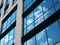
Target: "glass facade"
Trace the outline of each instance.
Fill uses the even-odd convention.
[[[0,40],[0,45],[12,45],[14,42],[15,34],[15,30],[17,29],[13,28],[7,35]]]
[[[3,22],[2,33],[12,24],[13,24],[16,19],[16,13],[18,12],[15,11],[4,23]]]
[[[2,30],[1,30],[2,31],[0,35],[0,37],[1,35],[4,35],[4,37],[0,39],[0,45],[13,45],[15,43],[15,30],[16,30],[16,26],[13,29],[11,25],[16,21],[17,10],[14,11],[12,14],[10,13],[11,15],[9,17],[4,17],[8,19],[4,20],[4,22],[2,23]],[[10,3],[10,0],[7,0],[7,3],[6,3],[7,5]],[[6,13],[8,11],[8,8],[6,7],[7,8],[4,13]],[[9,31],[6,30],[11,27],[12,29]],[[14,3],[16,3],[16,0],[14,0]],[[4,35],[5,33],[6,35]],[[7,31],[7,32],[4,31]],[[15,9],[15,8],[14,8]],[[5,14],[4,14],[5,15]],[[8,33],[7,32],[8,32]],[[7,34],[6,33],[7,33]]]
[[[59,0],[45,0],[40,4],[30,13],[23,19],[24,21],[24,36],[27,34],[40,24],[48,18],[53,14],[60,9],[60,4]],[[60,32],[60,19],[58,20],[52,24],[42,31],[37,34],[33,37],[25,42],[24,41],[24,45],[52,45],[57,42],[60,41],[60,34],[59,36]],[[26,2],[28,0],[25,0],[24,3],[24,11],[26,10],[28,6],[25,5],[26,4],[28,4],[29,6],[31,5],[27,3],[31,2],[29,3],[33,3],[29,0],[29,2]],[[25,7],[26,7],[26,8],[25,9]],[[48,22],[47,21],[47,23],[48,23]],[[39,30],[39,29],[38,28],[38,30]]]
[[[24,13],[33,3],[37,0],[28,0],[30,1],[26,0],[24,2]]]
[[[8,11],[9,5],[10,4],[10,0],[6,0],[6,4],[5,9],[6,7],[5,11],[5,15]],[[15,4],[17,1],[18,0],[13,0],[13,4]]]

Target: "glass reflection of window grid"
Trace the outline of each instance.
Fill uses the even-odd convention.
[[[34,21],[33,12],[31,12],[27,17],[27,26],[33,22]]]
[[[30,24],[27,28],[27,33],[31,31],[34,27],[34,23]]]
[[[39,17],[35,22],[35,26],[37,26],[44,21],[43,15]]]
[[[44,14],[45,19],[46,19],[51,16],[51,15],[55,13],[55,11],[54,7],[52,8],[45,13]]]
[[[34,14],[35,20],[40,16],[43,14],[42,5],[41,4],[34,9]]]
[[[42,3],[44,13],[45,12],[50,8],[54,5],[53,4],[52,0],[44,0]],[[49,2],[49,3],[48,4],[48,2]]]

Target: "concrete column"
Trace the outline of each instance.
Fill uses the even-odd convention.
[[[18,2],[17,12],[16,25],[16,30],[15,41],[15,45],[23,45],[21,43],[22,31],[22,13],[23,9],[22,11],[23,7],[23,0],[17,0]]]

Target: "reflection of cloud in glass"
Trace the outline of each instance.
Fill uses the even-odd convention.
[[[41,5],[39,5],[38,8],[37,12],[36,10],[34,14],[36,18],[40,16],[41,14],[42,16],[42,9]],[[33,19],[32,18],[33,14],[31,12],[30,17],[32,17],[28,20],[27,21],[28,26],[31,22],[32,24]],[[44,10],[47,10],[47,8],[45,7],[43,7]],[[49,11],[45,14],[45,18],[46,16],[47,18],[46,14],[47,15]],[[29,18],[29,17],[28,16],[28,18]]]
[[[32,21],[34,20],[31,19],[27,20],[27,24],[28,26],[31,22],[32,24]]]
[[[48,38],[48,42],[51,43],[52,41],[52,39],[50,38]],[[42,41],[42,43],[43,45],[47,45],[47,41],[43,43]]]
[[[38,6],[38,10],[34,12],[36,13],[34,14],[36,18],[40,16],[41,14],[42,16],[42,6],[40,5]],[[44,12],[46,10],[48,9],[45,7],[43,7]],[[47,11],[47,13],[48,13],[48,12]]]
[[[10,36],[9,39],[10,40],[14,37],[12,36]]]
[[[40,34],[37,34],[36,39],[39,40],[44,37],[45,31],[44,29],[41,33],[40,31]]]

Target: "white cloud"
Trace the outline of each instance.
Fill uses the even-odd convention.
[[[50,38],[48,38],[48,42],[51,43],[52,41],[52,39]],[[47,41],[43,43],[42,41],[42,45],[47,45]]]
[[[34,20],[31,19],[27,20],[27,24],[28,26],[31,22],[32,24],[32,21]]]
[[[36,16],[34,17],[38,17],[43,14],[41,13],[42,9],[41,6],[38,6],[38,11],[36,11],[34,15]],[[46,11],[48,9],[45,7],[43,7],[43,10]],[[47,18],[46,14],[47,15],[49,11],[45,14],[45,18],[46,16]]]

